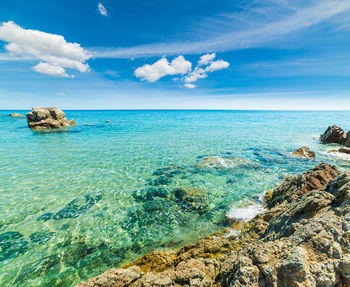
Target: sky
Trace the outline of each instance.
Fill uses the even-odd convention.
[[[29,109],[34,106],[54,106],[64,109],[239,109],[290,110],[350,110],[350,0],[262,0],[257,1],[219,0],[179,0],[175,1],[163,0],[100,0],[44,0],[0,0],[0,109]]]

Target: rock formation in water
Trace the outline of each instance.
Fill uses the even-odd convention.
[[[350,132],[349,130],[346,134],[343,129],[335,125],[331,125],[333,126],[329,126],[325,132],[320,136],[320,141],[323,143],[334,143],[347,146],[350,147]]]
[[[26,117],[24,115],[17,113],[12,113],[8,115],[11,117]]]
[[[293,155],[297,157],[304,158],[315,158],[315,152],[311,150],[306,146],[304,146],[292,152]]]
[[[40,108],[34,107],[31,112],[27,113],[27,117],[28,127],[34,129],[44,129],[59,128],[64,127],[71,126],[75,124],[75,120],[67,120],[63,111],[57,108],[52,107],[46,108]]]
[[[236,230],[236,236],[222,233],[209,236],[187,245],[176,251],[154,251],[140,258],[133,263],[117,269],[111,269],[101,275],[76,285],[80,287],[145,286],[283,286],[331,286],[345,287],[350,285],[350,172],[340,173],[333,165],[321,164],[304,173],[286,178],[280,186],[273,190],[271,197],[266,204],[266,210],[248,222],[234,222],[232,228]]]

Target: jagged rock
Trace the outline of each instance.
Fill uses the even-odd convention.
[[[342,147],[338,149],[338,152],[343,153],[350,154],[350,148]]]
[[[325,132],[320,136],[320,141],[324,143],[341,143],[345,142],[345,138],[343,129],[335,125],[331,125],[333,126],[329,126]]]
[[[284,180],[277,188],[273,190],[272,198],[268,203],[268,207],[271,208],[278,204],[282,203],[284,201],[289,202],[289,203],[302,194],[304,194],[312,190],[321,188],[331,179],[337,176],[339,173],[335,166],[331,166],[327,164],[323,163],[311,169],[305,173],[294,176],[289,177]]]
[[[292,152],[293,155],[297,157],[306,158],[315,158],[315,152],[311,150],[306,146],[304,146]]]
[[[216,234],[191,243],[176,251],[160,251],[151,253],[122,268],[108,271],[97,277],[76,285],[80,287],[97,287],[127,286],[121,285],[127,273],[130,277],[136,273],[130,286],[136,287],[140,286],[223,286],[237,287],[248,286],[256,287],[281,286],[336,286],[349,287],[350,245],[350,173],[340,173],[335,167],[325,164],[321,164],[303,174],[288,178],[272,193],[272,197],[268,204],[268,209],[250,221],[240,223],[239,234],[235,236],[228,236],[224,234]]]
[[[46,108],[38,108],[34,107],[31,112],[27,113],[27,117],[28,127],[35,129],[44,129],[59,128],[64,127],[71,126],[75,124],[75,120],[67,120],[63,111],[57,108],[52,107]]]
[[[350,147],[350,131],[348,131],[345,136],[345,141],[344,139],[343,145],[348,146],[346,147]]]
[[[17,113],[12,113],[8,115],[11,117],[26,117],[24,115]]]

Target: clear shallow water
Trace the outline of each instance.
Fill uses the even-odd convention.
[[[263,192],[276,186],[284,176],[303,171],[322,161],[333,163],[344,169],[348,167],[348,162],[325,153],[332,147],[319,144],[317,138],[332,122],[349,130],[350,112],[253,112],[231,111],[66,111],[67,118],[76,120],[77,126],[58,132],[34,132],[28,129],[25,120],[7,117],[8,113],[26,111],[0,111],[0,190],[0,286],[70,286],[111,268],[133,260],[151,250],[173,248],[221,229],[225,224],[225,217],[231,207],[256,198]],[[237,165],[229,169],[203,169],[196,165],[204,156],[238,157],[243,160],[233,160]],[[291,158],[288,153],[305,144],[317,152],[317,159],[312,161]],[[190,189],[200,196],[193,196],[187,200],[181,197],[180,187]],[[170,170],[158,170],[170,166]]]

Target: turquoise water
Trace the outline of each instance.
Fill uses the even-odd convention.
[[[67,118],[76,120],[77,126],[53,132],[34,132],[27,128],[25,119],[7,117],[10,112],[23,113],[27,111],[0,111],[0,195],[0,286],[70,286],[109,269],[131,261],[151,250],[174,248],[203,236],[219,230],[226,224],[225,216],[232,207],[242,205],[245,201],[256,200],[265,191],[274,187],[285,176],[303,171],[322,161],[333,163],[344,169],[348,167],[348,162],[325,152],[332,147],[319,144],[317,138],[332,122],[349,130],[350,112],[291,112],[195,111],[66,111]],[[290,157],[289,152],[306,144],[317,152],[317,160],[303,160]],[[201,164],[206,156],[217,156],[229,160],[232,165],[228,168],[203,168]],[[183,196],[182,190],[191,190],[195,195]]]

